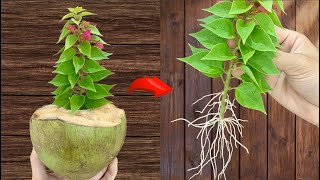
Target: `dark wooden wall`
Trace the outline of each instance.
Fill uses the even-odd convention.
[[[29,118],[38,107],[53,102],[50,93],[55,88],[47,83],[55,76],[50,72],[54,70],[53,66],[58,57],[52,57],[62,46],[55,44],[59,36],[59,32],[64,23],[58,21],[67,12],[67,7],[81,6],[99,15],[87,20],[97,23],[100,30],[107,42],[111,44],[106,50],[113,53],[110,60],[102,61],[102,65],[115,72],[115,74],[107,78],[104,82],[118,85],[111,91],[116,95],[110,99],[119,107],[126,110],[128,125],[127,137],[123,148],[119,155],[119,171],[117,179],[160,179],[160,100],[153,97],[148,93],[134,92],[128,96],[127,90],[130,83],[135,79],[142,76],[160,76],[160,0],[99,0],[93,1],[79,0],[75,1],[53,0],[14,0],[1,1],[1,18],[2,22],[1,35],[1,99],[1,137],[2,141],[1,148],[1,177],[5,179],[31,179],[31,170],[29,160],[32,147],[29,135]]]
[[[182,122],[170,123],[170,121],[180,117],[191,119],[198,115],[193,113],[200,108],[189,106],[197,99],[212,92],[218,92],[222,90],[222,84],[220,79],[210,79],[204,76],[189,66],[176,60],[176,58],[191,55],[187,43],[196,46],[200,46],[195,40],[187,34],[200,30],[197,20],[208,14],[200,10],[212,5],[217,0],[161,0],[161,78],[173,86],[173,93],[161,99],[161,178],[177,180],[189,179],[192,174],[186,170],[198,164],[199,156],[199,144],[195,139],[198,130],[184,125]],[[270,96],[264,96],[265,104],[268,112],[267,116],[255,111],[240,108],[237,112],[241,119],[248,119],[249,123],[244,123],[243,137],[240,141],[249,149],[250,155],[242,149],[235,149],[232,160],[227,171],[227,179],[235,180],[239,179],[246,180],[314,180],[319,179],[319,129],[292,114],[280,105]],[[296,30],[306,35],[319,48],[319,0],[284,0],[285,7],[287,14],[279,13],[281,20],[286,28]],[[209,179],[213,177],[209,165],[197,179]],[[234,86],[239,82],[233,81]]]

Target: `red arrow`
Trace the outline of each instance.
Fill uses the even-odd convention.
[[[150,78],[152,77],[142,77],[144,78],[139,78],[133,81],[130,85],[129,90],[128,92],[130,93],[134,90],[142,90],[146,91],[153,92],[155,97],[159,97],[170,92],[173,89],[165,83],[160,79],[156,77]]]

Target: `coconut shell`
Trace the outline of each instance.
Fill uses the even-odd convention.
[[[37,116],[33,115],[30,121],[30,134],[33,146],[38,155],[39,159],[50,169],[55,173],[71,180],[81,180],[88,179],[94,176],[111,163],[112,159],[117,156],[124,142],[126,134],[126,118],[124,112],[121,116],[121,122],[115,126],[105,127],[97,127],[81,125],[72,123],[59,119],[37,119]]]

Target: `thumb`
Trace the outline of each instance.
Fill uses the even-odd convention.
[[[304,68],[305,68],[308,62],[307,63],[307,58],[303,55],[299,54],[295,54],[289,53],[279,50],[278,49],[277,56],[274,60],[274,62],[276,66],[279,70],[284,72],[288,75],[295,75],[299,69]]]
[[[34,149],[33,149],[31,154],[30,156],[30,160],[32,172],[32,179],[48,179],[48,175],[46,171],[46,169],[44,165],[40,160]]]

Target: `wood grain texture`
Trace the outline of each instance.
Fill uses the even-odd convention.
[[[117,84],[111,91],[116,96],[110,98],[118,107],[123,108],[126,112],[128,123],[127,140],[119,156],[119,171],[116,179],[160,179],[160,128],[160,99],[156,99],[149,93],[138,91],[128,95],[127,91],[130,84],[134,79],[144,76],[160,76],[160,0],[110,0],[92,1],[82,0],[66,1],[60,0],[56,1],[50,0],[24,0],[10,1],[1,1],[1,18],[2,22],[1,33],[1,71],[2,118],[1,125],[3,143],[2,148],[2,179],[31,179],[31,173],[29,161],[29,154],[31,150],[31,144],[29,138],[29,119],[34,110],[41,106],[52,102],[52,97],[49,93],[56,88],[46,83],[54,77],[53,66],[58,57],[51,56],[63,46],[55,44],[59,36],[59,32],[64,23],[59,21],[62,16],[67,13],[66,8],[79,5],[99,15],[85,19],[96,24],[103,35],[104,40],[113,45],[105,47],[106,51],[113,53],[110,60],[101,61],[102,65],[115,73],[100,83]]]
[[[160,115],[160,100],[153,97],[143,96],[117,96],[108,98],[117,106],[125,110],[127,119],[127,136],[160,136],[160,128],[159,130],[160,122],[159,123]],[[29,136],[29,120],[33,112],[38,108],[44,105],[52,103],[52,96],[2,96],[2,101],[1,106],[2,112],[1,131],[1,135],[20,135]],[[147,114],[147,116],[143,116],[143,114]]]
[[[161,0],[161,43],[160,47],[161,51],[161,71],[160,76],[163,81],[173,88],[171,93],[161,97],[160,106],[160,122],[161,120],[160,129],[161,139],[160,143],[161,153],[161,167],[160,169],[161,179],[168,180],[185,180],[185,170],[184,163],[185,157],[184,149],[185,151],[184,142],[184,123],[171,123],[171,121],[184,116],[184,63],[177,61],[176,58],[184,56],[184,0]]]
[[[108,43],[115,44],[159,44],[160,38],[160,0],[142,0],[137,2],[136,0],[103,0],[91,2],[84,0],[65,1],[61,0],[57,1],[51,0],[16,0],[14,1],[6,0],[1,2],[2,6],[1,12],[2,28],[1,35],[3,43],[40,44],[49,44],[54,45],[58,39],[60,30],[64,24],[59,20],[68,12],[66,8],[78,6],[82,6],[90,11],[98,14],[97,16],[85,18],[89,21],[96,23],[100,31],[106,38]]]
[[[211,93],[211,79],[205,76],[197,70],[190,66],[185,64],[185,118],[191,121],[199,117],[201,115],[195,111],[203,109],[207,102],[203,101],[193,106],[192,105],[195,101],[203,96]],[[210,14],[205,12],[201,10],[208,7],[211,5],[210,1],[204,0],[185,0],[185,12],[187,12],[185,15],[185,56],[189,56],[192,55],[191,51],[188,45],[188,43],[196,47],[200,47],[200,43],[194,38],[188,35],[191,33],[199,31],[201,29],[199,24],[200,22],[196,20],[202,18]],[[193,168],[199,165],[200,161],[201,146],[200,139],[196,139],[200,129],[188,126],[186,122],[185,129],[185,168],[186,179],[188,179],[196,173],[198,172],[198,169],[191,171],[187,171],[188,169]],[[212,172],[210,163],[202,170],[202,174],[195,177],[194,179],[211,179]]]
[[[117,179],[130,179],[137,180],[142,178],[145,179],[159,179],[160,175],[159,173],[160,151],[159,147],[160,143],[160,138],[142,137],[137,138],[127,137],[124,145],[121,151],[118,156],[119,162],[119,170],[118,174]],[[1,177],[5,179],[31,179],[31,168],[29,160],[29,157],[32,149],[32,145],[29,137],[15,136],[2,136],[1,152],[2,156],[1,172]]]
[[[294,180],[295,178],[295,115],[286,109],[278,103],[268,94],[268,179],[287,180]],[[295,1],[284,1],[284,6],[286,14],[282,13],[278,8],[278,13],[282,23],[284,27],[294,30],[295,28]]]
[[[241,139],[241,143],[249,149],[249,155],[244,149],[240,149],[240,179],[251,180],[268,180],[267,174],[268,160],[267,154],[268,156],[268,149],[267,144],[268,146],[267,121],[267,116],[260,112],[240,107],[240,118],[249,121],[244,124],[243,134],[243,138]],[[267,98],[264,94],[263,99],[266,108],[267,106]]]
[[[297,116],[296,129],[296,180],[314,180],[319,179],[319,128],[309,123],[298,117]],[[315,46],[319,48],[319,1],[313,0],[306,1],[300,0],[296,0],[296,30],[302,33],[308,37]]]
[[[2,67],[1,76],[1,86],[2,94],[25,95],[49,95],[56,88],[48,83],[56,74],[50,73],[54,70],[53,66],[59,57],[51,56],[61,49],[61,45],[54,46],[48,45],[35,45],[31,46],[26,44],[21,45],[11,44],[4,44],[1,49],[1,63]],[[101,65],[116,73],[99,82],[110,84],[118,84],[110,91],[116,95],[128,95],[128,88],[130,83],[135,79],[144,76],[160,76],[160,58],[159,45],[146,45],[142,46],[137,45],[133,46],[125,45],[119,45],[106,47],[106,51],[113,53],[109,60],[100,61]],[[132,95],[150,95],[150,93],[140,92],[132,92]]]

